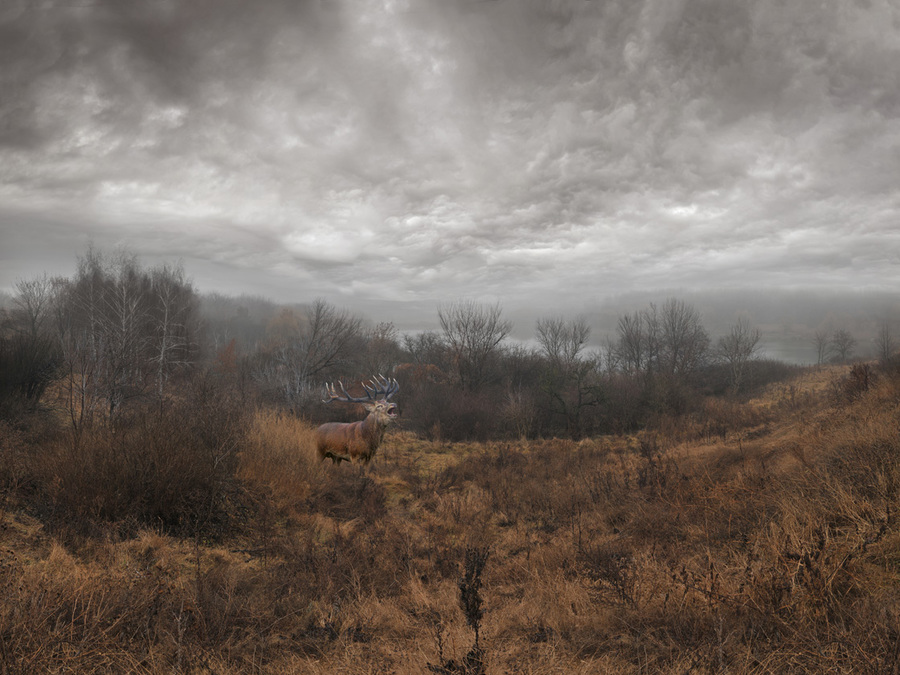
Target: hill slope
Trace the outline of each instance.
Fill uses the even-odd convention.
[[[883,374],[862,384],[844,371],[812,371],[746,404],[709,400],[704,415],[660,431],[629,437],[455,445],[428,443],[397,430],[368,468],[319,464],[312,459],[309,428],[295,419],[261,410],[242,433],[234,479],[222,493],[227,524],[174,537],[147,525],[74,527],[42,505],[54,492],[25,461],[18,482],[7,478],[0,515],[0,671],[14,672],[418,673],[895,672],[900,654],[897,515],[900,484],[900,378]],[[7,459],[21,458],[22,438],[6,428],[0,447]]]

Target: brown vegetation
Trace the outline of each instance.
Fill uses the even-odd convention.
[[[280,411],[246,409],[232,397],[219,396],[201,379],[179,399],[120,414],[115,424],[90,426],[79,434],[46,421],[0,427],[0,673],[68,672],[205,673],[657,673],[896,672],[900,664],[900,589],[898,585],[900,481],[900,379],[895,372],[856,368],[812,371],[749,402],[708,398],[689,416],[661,418],[652,431],[574,441],[553,439],[462,444],[425,441],[406,431],[389,432],[375,462],[366,467],[318,463],[310,424]]]

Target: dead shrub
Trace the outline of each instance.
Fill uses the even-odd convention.
[[[459,606],[462,611],[468,626],[474,631],[475,639],[472,647],[459,662],[444,658],[443,639],[442,633],[439,629],[436,636],[438,647],[439,662],[435,664],[427,663],[428,670],[441,675],[452,675],[457,673],[468,675],[484,675],[486,671],[486,656],[480,640],[481,625],[484,614],[481,591],[484,569],[489,556],[489,550],[485,548],[475,548],[471,547],[466,549],[462,575],[457,584],[459,591]]]
[[[633,554],[619,543],[607,543],[597,545],[581,545],[577,552],[577,560],[581,573],[593,582],[601,600],[612,604],[633,607],[637,605],[639,582],[639,573]]]
[[[214,396],[195,396],[188,400],[132,412],[127,422],[111,426],[94,425],[77,434],[62,437],[31,456],[29,470],[43,496],[44,510],[54,529],[91,533],[99,523],[132,523],[131,530],[146,524],[172,533],[193,535],[200,531],[208,535],[220,536],[229,525],[232,502],[239,496],[234,477],[242,420],[241,412]]]
[[[410,426],[432,440],[460,441],[475,440],[485,441],[497,437],[506,420],[501,413],[504,396],[502,392],[492,391],[471,391],[444,383],[435,383],[423,389],[415,397],[409,398],[404,406],[404,417],[408,418]]]
[[[849,372],[845,376],[835,379],[832,383],[833,395],[838,402],[851,402],[859,399],[875,385],[878,376],[875,369],[868,363],[857,363],[852,366]]]
[[[5,421],[0,420],[0,493],[5,497],[21,483],[25,474],[25,434]]]

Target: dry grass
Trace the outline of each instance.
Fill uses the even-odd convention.
[[[313,459],[310,427],[296,419],[261,409],[245,425],[234,473],[248,496],[230,512],[232,526],[216,540],[178,537],[146,526],[135,533],[62,542],[28,513],[29,494],[6,482],[0,530],[0,672],[281,673],[666,673],[897,672],[900,667],[900,530],[896,527],[900,495],[900,383],[887,376],[850,398],[834,396],[834,373],[819,372],[743,406],[711,400],[704,416],[631,437],[459,445],[426,442],[395,429],[369,467],[329,465]],[[476,638],[459,600],[466,550],[490,550],[479,591],[484,612],[478,627],[486,666],[464,665]],[[18,440],[7,430],[0,446],[7,455]]]
[[[314,428],[302,420],[282,412],[261,409],[252,417],[240,455],[238,477],[257,488],[269,491],[276,507],[298,509],[309,497],[312,485],[320,475],[322,469],[314,451]]]

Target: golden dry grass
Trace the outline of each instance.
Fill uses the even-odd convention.
[[[287,413],[270,410],[259,410],[252,416],[240,457],[238,477],[255,486],[269,490],[279,507],[302,505],[309,496],[310,486],[319,474],[321,468],[315,455],[314,428],[304,421]]]
[[[678,428],[626,437],[481,444],[435,444],[394,429],[369,466],[319,464],[312,454],[311,427],[293,417],[259,409],[246,426],[235,471],[248,496],[236,502],[232,530],[213,542],[199,537],[183,539],[146,528],[131,537],[95,538],[64,546],[25,510],[27,494],[9,491],[0,525],[0,672],[389,673],[465,672],[460,664],[473,645],[473,633],[459,604],[459,581],[466,549],[490,550],[481,590],[485,612],[480,628],[487,673],[665,673],[896,672],[900,665],[900,532],[895,521],[900,495],[900,384],[888,376],[853,400],[835,399],[831,383],[841,373],[819,371],[744,406],[711,400],[705,418],[683,420]]]

